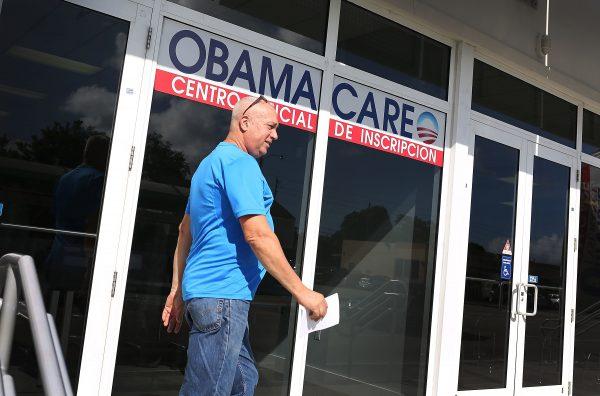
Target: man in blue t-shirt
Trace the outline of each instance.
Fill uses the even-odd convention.
[[[266,154],[271,145],[278,137],[276,130],[278,123],[276,110],[262,95],[257,99],[250,97],[242,98],[233,109],[228,136],[200,164],[192,178],[189,198],[184,217],[179,228],[179,236],[174,257],[172,287],[162,314],[163,323],[169,332],[179,330],[184,312],[190,328],[187,365],[180,395],[253,395],[259,377],[249,343],[248,310],[258,286],[267,271],[288,290],[316,321],[326,315],[327,305],[323,295],[306,288],[287,261],[274,230],[270,209],[274,198],[256,160]]]

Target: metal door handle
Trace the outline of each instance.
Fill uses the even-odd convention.
[[[537,314],[538,298],[538,289],[536,285],[532,284],[518,284],[517,289],[517,314],[527,317],[528,316],[534,316]],[[530,287],[534,289],[534,306],[532,312],[527,312],[527,307],[526,303],[527,299],[527,291]]]

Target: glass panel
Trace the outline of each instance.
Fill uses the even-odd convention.
[[[579,234],[577,289],[577,303],[575,329],[575,344],[574,361],[573,394],[580,396],[594,396],[600,394],[600,331],[598,317],[600,302],[599,296],[600,288],[600,247],[600,213],[598,209],[600,204],[600,169],[586,164],[582,164]]]
[[[582,152],[598,157],[600,156],[600,115],[595,114],[589,111],[584,109],[583,114],[583,131]]]
[[[341,10],[338,38],[338,44],[336,60],[343,63],[366,71],[437,97],[446,100],[448,87],[450,54],[450,47],[353,4],[343,0]]]
[[[514,251],[514,247],[519,161],[519,150],[481,137],[475,136],[475,147],[467,266],[458,390],[505,388],[507,374],[511,311],[512,272],[502,276],[502,253],[505,242],[509,241]]]
[[[474,70],[472,109],[524,129],[575,149],[577,117],[577,106],[544,91],[480,61],[475,59]]]
[[[165,298],[171,288],[172,260],[178,234],[178,226],[185,209],[191,176],[201,160],[225,137],[230,117],[230,111],[154,92],[127,283],[113,388],[113,395],[124,395],[130,392],[169,392],[176,395],[180,387],[186,362],[188,328],[185,324],[179,334],[169,334],[163,329],[160,317]],[[300,246],[303,240],[301,218],[307,167],[312,151],[314,134],[282,125],[278,129],[279,138],[267,155],[258,161],[276,199],[271,210],[275,225],[275,231],[292,266],[299,272],[301,267]],[[295,308],[288,293],[267,273],[254,299],[249,316],[251,343],[260,375],[257,394],[287,395],[295,319]]]
[[[534,161],[529,266],[529,276],[537,276],[537,286],[539,290],[537,315],[526,319],[525,345],[523,369],[523,387],[551,385],[557,385],[562,383],[565,283],[566,279],[568,216],[570,177],[570,168],[536,156]],[[530,287],[528,294],[528,311],[533,310],[533,291]]]
[[[339,326],[311,335],[309,340],[304,390],[304,395],[424,395],[425,391],[438,214],[441,168],[330,138],[328,147],[315,281],[315,289],[326,295],[339,292],[341,317]]]
[[[47,308],[54,315],[74,390],[77,385],[97,233],[118,92],[129,26],[127,22],[61,1],[49,0],[4,0],[0,17],[0,110],[0,204],[4,205],[0,219],[0,256],[12,251],[34,256]],[[42,394],[32,340],[28,330],[29,322],[19,316],[11,363],[18,393]]]
[[[168,0],[254,31],[319,54],[323,54],[328,15],[328,0],[280,0],[276,1],[262,0],[223,0],[219,1],[207,0]]]

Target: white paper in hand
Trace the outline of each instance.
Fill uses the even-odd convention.
[[[323,318],[318,321],[315,321],[310,318],[305,308],[301,307],[302,316],[300,320],[300,332],[307,334],[316,331],[322,330],[339,324],[340,315],[339,308],[339,298],[337,293],[325,298],[328,305],[327,314]]]

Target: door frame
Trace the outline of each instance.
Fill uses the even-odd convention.
[[[533,188],[533,174],[535,157],[539,157],[570,168],[569,188],[569,200],[567,208],[569,215],[567,225],[567,251],[566,264],[563,321],[564,319],[562,358],[563,362],[562,375],[562,383],[558,385],[522,388],[525,336],[526,326],[519,326],[517,340],[518,348],[517,365],[515,375],[515,394],[522,395],[540,396],[564,394],[565,386],[569,394],[572,380],[574,333],[574,318],[575,304],[574,297],[576,293],[576,242],[578,235],[578,223],[579,203],[577,191],[577,180],[578,162],[576,157],[566,154],[532,141],[527,141],[527,156],[528,164],[526,193],[529,197],[523,236],[525,241],[530,241],[532,196]],[[522,244],[525,248],[522,254],[523,265],[521,269],[521,283],[528,283],[530,243]],[[573,217],[577,217],[576,222]]]
[[[129,30],[114,119],[109,161],[106,173],[105,185],[96,247],[93,273],[84,336],[84,340],[77,393],[81,395],[99,394],[100,374],[107,341],[106,331],[109,321],[109,311],[111,300],[113,276],[118,259],[119,246],[121,242],[121,221],[123,213],[123,203],[129,176],[129,153],[133,137],[133,132],[136,121],[136,112],[140,102],[141,75],[145,64],[146,38],[152,12],[152,8],[127,0],[104,0],[100,2],[93,0],[63,0],[70,3],[130,22]]]
[[[528,204],[525,183],[527,168],[527,145],[524,139],[508,132],[490,125],[473,120],[471,127],[473,136],[473,155],[476,135],[519,151],[519,158],[517,183],[516,216],[514,227],[514,237],[512,249],[513,254],[511,296],[511,316],[509,334],[509,339],[516,339],[519,325],[519,316],[513,314],[515,301],[514,289],[517,284],[521,282],[520,274],[523,263],[522,259],[523,243],[524,218],[523,214]],[[470,395],[503,396],[514,394],[514,381],[508,380],[515,377],[517,354],[517,342],[509,342],[507,360],[506,387],[501,389],[457,391],[457,395]],[[472,164],[474,173],[474,160]],[[456,362],[460,364],[460,359]]]
[[[457,395],[483,395],[487,396],[516,395],[538,395],[563,394],[571,391],[574,341],[574,321],[576,286],[577,248],[579,212],[579,186],[578,175],[580,164],[577,151],[477,112],[471,111],[472,144],[469,155],[473,155],[475,136],[480,136],[520,150],[519,157],[519,174],[517,198],[517,216],[515,228],[515,239],[513,249],[513,290],[518,283],[528,283],[529,238],[530,234],[534,160],[536,156],[570,167],[569,205],[567,256],[567,265],[565,285],[565,297],[562,385],[521,388],[522,378],[525,326],[521,325],[524,318],[520,315],[511,321],[510,338],[508,357],[507,384],[506,388],[462,391],[457,391]],[[456,365],[459,365],[460,357],[456,357]],[[512,304],[515,304],[514,293]]]
[[[150,25],[153,31],[145,58],[146,62],[142,74],[141,100],[136,113],[137,121],[134,130],[133,145],[136,149],[132,162],[122,216],[122,222],[117,263],[114,271],[118,273],[114,297],[109,301],[110,309],[109,320],[105,336],[107,340],[104,350],[104,358],[98,368],[101,372],[97,394],[111,394],[126,285],[143,162],[143,158],[154,90],[153,86],[163,22],[167,18],[221,35],[225,37],[319,69],[322,73],[318,123],[310,184],[306,187],[309,192],[308,214],[306,219],[302,279],[305,285],[312,287],[316,260],[321,203],[325,166],[326,155],[328,136],[327,131],[330,112],[330,97],[334,75],[349,79],[385,91],[392,91],[406,99],[446,113],[446,149],[450,148],[453,119],[453,99],[456,45],[454,41],[429,29],[409,18],[389,14],[386,8],[357,1],[364,8],[448,45],[451,49],[448,92],[449,96],[446,101],[335,61],[336,40],[341,0],[330,0],[325,55],[320,55],[166,0],[130,0],[148,4],[153,3],[153,12]],[[442,282],[435,281],[433,295],[428,357],[427,392],[431,392],[435,384],[439,337],[438,329],[441,321],[440,305]],[[295,334],[290,381],[290,395],[301,395],[303,385],[307,340]],[[446,198],[448,194],[449,172],[444,171],[442,177],[442,185],[436,258],[444,256],[444,220],[447,210]],[[435,270],[435,280],[441,279],[442,266],[439,260]],[[449,161],[444,164],[444,170],[451,166]]]

